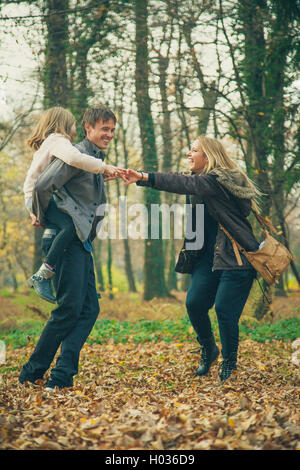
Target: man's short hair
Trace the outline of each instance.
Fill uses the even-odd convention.
[[[85,135],[86,135],[85,124],[87,123],[93,127],[94,127],[96,123],[100,120],[104,122],[108,122],[111,118],[115,124],[117,120],[115,114],[108,108],[104,105],[103,104],[99,104],[99,105],[89,108],[86,110],[83,116],[81,124]]]

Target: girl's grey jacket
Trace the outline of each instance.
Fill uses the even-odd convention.
[[[46,212],[51,196],[60,210],[70,215],[75,226],[78,237],[83,243],[88,240],[93,241],[100,226],[99,224],[104,216],[104,212],[106,199],[103,174],[94,174],[71,166],[56,158],[46,169],[40,176],[36,182],[33,192],[33,196],[32,209],[37,218],[39,225],[47,225]],[[83,141],[75,145],[80,151],[94,157],[104,159],[105,155],[100,149],[86,138]]]
[[[178,194],[189,195],[191,204],[204,203],[209,214],[218,224],[222,224],[235,240],[247,251],[255,251],[259,248],[259,244],[254,235],[248,217],[251,211],[251,200],[256,196],[255,191],[247,182],[242,174],[237,170],[231,170],[215,169],[207,174],[186,176],[181,174],[149,173],[149,182],[138,181],[136,185],[145,186],[149,186],[155,189]],[[218,225],[214,254],[213,266],[212,270],[222,269],[226,270],[239,269],[250,269],[251,266],[246,258],[241,254],[243,265],[239,266],[236,259],[233,248],[232,243]],[[205,248],[205,238],[204,245],[199,251],[199,260]]]

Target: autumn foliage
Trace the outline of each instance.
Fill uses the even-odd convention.
[[[20,366],[33,349],[33,345],[8,351],[7,363],[2,369],[0,388],[0,448],[24,450],[39,449],[61,450],[160,449],[195,449],[295,450],[300,448],[299,421],[299,369],[291,363],[291,344],[278,341],[262,344],[249,339],[241,342],[238,374],[231,381],[221,384],[218,375],[218,367],[214,366],[210,374],[201,378],[195,376],[195,370],[199,357],[194,342],[148,342],[137,345],[132,337],[127,344],[115,344],[113,340],[105,344],[86,345],[81,353],[80,370],[73,388],[52,393],[46,392],[42,384],[23,386],[17,382]]]

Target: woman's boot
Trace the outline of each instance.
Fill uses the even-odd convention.
[[[219,350],[215,342],[214,336],[213,335],[208,338],[204,338],[200,339],[199,336],[197,339],[201,346],[202,352],[201,358],[198,369],[195,375],[201,376],[207,374],[211,366],[217,359],[219,354]]]
[[[237,352],[233,352],[229,354],[227,358],[224,358],[220,366],[219,372],[219,376],[221,381],[224,381],[232,377],[232,373],[237,373]]]

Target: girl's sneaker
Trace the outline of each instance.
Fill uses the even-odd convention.
[[[51,284],[51,278],[54,276],[55,272],[49,268],[47,266],[44,262],[37,272],[29,278],[27,282],[30,288],[33,288],[40,297],[49,302],[54,303],[57,301],[53,294]]]

